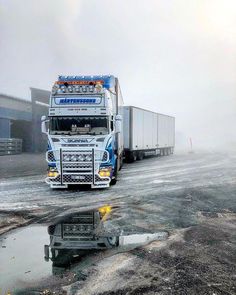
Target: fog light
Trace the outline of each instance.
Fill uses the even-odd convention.
[[[87,225],[87,231],[92,231],[93,229],[93,225]]]
[[[72,231],[76,231],[77,230],[77,226],[75,224],[74,226],[73,224]]]
[[[68,88],[69,92],[73,92],[73,86],[68,86]]]
[[[86,228],[82,225],[79,226],[79,231],[83,232],[85,229]]]
[[[71,230],[70,225],[69,227],[68,225],[64,227],[64,230],[68,232]]]
[[[109,169],[103,169],[99,171],[99,175],[102,177],[110,177],[111,172],[110,171]]]
[[[60,86],[62,87],[60,88],[63,93],[67,92],[66,91],[66,87],[63,85],[64,86]]]
[[[48,171],[48,177],[57,177],[59,174],[57,171]]]
[[[101,207],[98,209],[100,214],[103,216],[106,214],[110,213],[112,209],[112,207],[110,206],[105,206]]]

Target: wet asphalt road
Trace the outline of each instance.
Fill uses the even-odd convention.
[[[112,230],[132,231],[143,229],[154,231],[161,229],[183,228],[195,224],[198,211],[208,211],[235,210],[236,154],[217,154],[213,153],[203,154],[179,154],[167,157],[157,158],[150,158],[130,164],[125,164],[120,172],[117,184],[108,189],[94,190],[87,188],[80,190],[76,187],[69,190],[52,190],[44,182],[43,174],[37,175],[6,178],[1,179],[0,186],[0,198],[1,202],[0,209],[2,213],[12,211],[18,214],[24,213],[25,218],[40,217],[43,222],[50,221],[59,214],[65,214],[71,210],[79,210],[87,208],[95,208],[104,204],[109,204],[116,207],[112,215],[113,222],[109,225]],[[44,160],[43,155],[40,163]]]
[[[33,169],[32,175],[25,171],[27,164],[22,167],[11,170],[11,178],[7,177],[6,172],[0,181],[0,219],[3,231],[10,224],[17,226],[22,223],[27,222],[48,224],[55,221],[59,216],[86,209],[93,209],[105,204],[112,205],[113,209],[105,225],[106,232],[113,235],[149,232],[168,231],[171,237],[166,241],[152,243],[148,246],[122,253],[110,253],[98,256],[92,254],[92,263],[83,270],[83,279],[77,281],[72,285],[64,288],[66,294],[98,294],[102,295],[141,294],[236,294],[236,263],[235,259],[236,247],[236,154],[218,153],[176,154],[172,156],[159,158],[150,158],[130,164],[125,164],[119,175],[118,183],[108,189],[96,190],[72,188],[68,190],[52,190],[43,182],[42,165],[38,169]],[[44,286],[61,294],[55,286],[45,280]],[[19,172],[23,176],[16,176]]]

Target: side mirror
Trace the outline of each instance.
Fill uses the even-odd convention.
[[[47,134],[47,128],[46,124],[48,121],[46,116],[45,115],[41,117],[41,132],[45,134]]]
[[[115,132],[117,133],[121,133],[122,129],[122,116],[120,115],[116,115],[115,120]]]

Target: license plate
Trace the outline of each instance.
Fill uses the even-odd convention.
[[[77,175],[72,175],[71,178],[77,180],[84,180],[85,178],[85,176]]]

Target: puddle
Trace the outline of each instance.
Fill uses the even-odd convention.
[[[150,233],[139,233],[128,235],[124,234],[112,236],[106,232],[106,222],[112,210],[111,206],[105,206],[95,210],[76,212],[60,217],[54,223],[48,226],[31,226],[19,229],[0,237],[0,294],[14,291],[36,286],[43,279],[48,277],[52,274],[61,276],[67,270],[71,271],[76,267],[81,270],[86,269],[89,265],[93,264],[98,257],[102,259],[100,255],[96,255],[99,251],[111,256],[119,252],[128,251],[138,246],[142,246],[156,240],[162,240],[168,237],[168,232]],[[108,249],[113,251],[103,252]]]
[[[13,231],[0,237],[0,294],[7,294],[8,290],[12,293],[17,288],[23,288],[27,286],[31,283],[51,274],[51,265],[44,262],[44,256],[43,245],[48,242],[47,226],[29,226],[24,228]]]
[[[109,221],[109,216],[112,211],[112,206],[105,206],[95,210],[78,212],[74,212],[62,217],[53,224],[48,227],[49,239],[50,243],[45,246],[45,257],[47,261],[51,260],[53,263],[52,267],[71,265],[76,262],[83,262],[85,266],[84,258],[97,251],[104,250],[113,249],[113,253],[121,251],[127,251],[138,246],[142,246],[156,240],[163,240],[168,238],[168,232],[148,233],[124,234],[120,230],[121,234],[117,234],[108,233],[106,229],[106,221]]]

